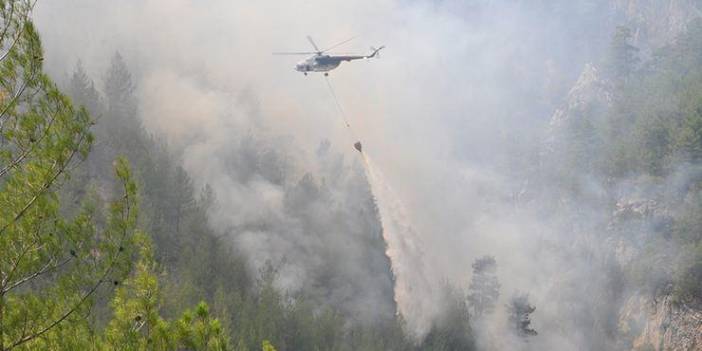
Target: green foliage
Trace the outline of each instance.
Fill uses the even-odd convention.
[[[0,296],[0,350],[148,349],[173,350],[184,347],[206,350],[223,350],[228,348],[226,333],[216,319],[210,318],[206,305],[201,305],[192,313],[187,313],[176,323],[168,323],[159,314],[160,298],[149,238],[137,230],[137,187],[125,158],[115,160],[113,182],[118,199],[110,204],[106,218],[101,221],[102,210],[91,198],[69,218],[61,213],[66,209],[58,193],[78,159],[87,157],[93,138],[88,128],[93,124],[85,108],[76,109],[41,70],[42,52],[38,36],[28,17],[33,1],[0,1],[0,47],[3,51],[0,61],[0,210]],[[101,294],[107,294],[118,286],[113,303],[114,315],[104,334],[92,321],[91,314]],[[89,91],[81,98],[89,102],[97,96],[84,74],[79,71],[73,82],[74,88]],[[132,274],[133,262],[138,256],[136,271]]]
[[[614,105],[605,120],[606,125],[599,128],[604,131],[602,138],[605,145],[601,158],[610,175],[624,176],[639,172],[660,176],[671,173],[681,162],[698,163],[702,158],[702,76],[702,65],[694,65],[702,61],[702,53],[693,49],[702,46],[702,20],[691,23],[688,32],[680,37],[672,46],[662,49],[651,63],[631,77],[628,83],[621,87]]]
[[[266,340],[265,339],[262,343],[262,351],[276,351],[276,349],[272,346],[270,342]]]
[[[102,348],[107,349],[141,350],[149,348],[160,350],[173,349],[173,343],[168,330],[168,326],[158,313],[159,303],[161,298],[156,277],[152,273],[154,266],[149,241],[143,234],[139,236],[140,255],[135,271],[117,290],[112,302],[112,307],[114,311],[114,315],[106,330]]]
[[[636,65],[639,61],[638,56],[638,48],[634,47],[631,43],[632,34],[630,29],[620,25],[616,30],[609,47],[608,54],[605,60],[604,67],[609,76],[618,81],[624,81],[631,75]]]
[[[208,225],[207,210],[214,204],[214,196],[211,189],[206,187],[200,191],[194,188],[191,179],[168,150],[165,143],[148,135],[143,129],[137,114],[133,80],[125,62],[117,52],[105,77],[105,99],[99,99],[92,82],[78,65],[70,84],[72,94],[94,109],[93,114],[103,116],[93,130],[100,142],[89,156],[85,166],[81,171],[85,172],[89,181],[105,187],[112,182],[111,178],[101,172],[102,167],[117,155],[126,155],[134,165],[136,180],[142,190],[144,207],[141,223],[153,237],[155,248],[155,258],[168,273],[164,278],[163,284],[170,293],[164,299],[166,315],[176,316],[184,306],[195,304],[201,300],[213,301],[215,291],[221,288],[236,294],[242,294],[253,284],[246,271],[244,258],[229,245],[223,245],[223,238],[218,237]]]
[[[130,177],[130,173],[125,160],[121,159],[116,162],[115,170],[123,190],[120,200],[111,203],[106,228],[99,229],[94,226],[90,206],[70,222],[53,213],[51,219],[56,225],[38,227],[49,232],[34,232],[26,239],[15,233],[13,244],[17,251],[7,251],[16,259],[8,271],[2,293],[3,320],[2,331],[4,340],[8,341],[6,349],[18,347],[33,349],[58,349],[86,343],[90,341],[87,319],[99,287],[119,285],[131,270],[133,249],[138,243],[135,233],[136,211],[136,188]],[[27,217],[35,213],[40,218],[49,213],[40,209],[36,212],[28,212]],[[65,327],[61,323],[71,325]]]
[[[676,299],[689,301],[702,298],[702,282],[699,278],[701,253],[698,248],[702,239],[702,223],[699,219],[702,199],[699,194],[700,180],[694,169],[702,162],[702,50],[702,20],[695,20],[688,27],[688,31],[684,33],[672,44],[656,53],[654,59],[639,71],[631,73],[627,83],[622,85],[614,105],[605,120],[609,125],[609,132],[603,134],[604,146],[599,160],[608,176],[623,179],[642,174],[650,177],[650,182],[661,182],[667,179],[680,179],[667,195],[674,200],[666,206],[676,209],[671,214],[671,231],[661,232],[664,236],[651,238],[645,250],[633,265],[632,272],[640,272],[633,277],[638,281],[648,281],[657,295],[673,292]],[[672,282],[672,289],[667,286]]]
[[[230,349],[229,345],[229,341],[227,333],[223,328],[219,320],[211,318],[208,306],[203,302],[197,305],[194,311],[185,312],[183,316],[178,322],[176,328],[177,329],[178,343],[187,349],[202,350],[222,351]]]
[[[156,269],[150,239],[144,234],[138,234],[139,258],[134,272],[117,290],[112,302],[113,316],[106,329],[100,348],[106,350],[173,350],[184,349],[221,351],[230,349],[227,333],[217,319],[211,318],[208,305],[202,302],[193,310],[185,311],[178,321],[170,322],[159,315],[162,304],[162,293],[159,287],[158,278],[155,274]]]
[[[575,198],[576,207],[581,209],[584,201],[594,207],[611,206],[622,199],[626,203],[641,197],[652,200],[654,205],[644,205],[641,212],[632,211],[630,218],[615,218],[605,231],[614,232],[638,253],[626,262],[626,283],[641,291],[656,295],[673,294],[678,301],[702,300],[702,284],[699,278],[699,244],[702,240],[702,224],[699,214],[702,209],[702,198],[699,194],[702,183],[699,170],[702,160],[702,19],[689,23],[687,30],[668,46],[660,49],[646,62],[639,64],[637,50],[631,44],[631,32],[622,26],[616,30],[603,65],[604,77],[599,77],[600,91],[608,96],[606,103],[581,109],[582,115],[572,115],[554,137],[558,144],[543,175],[554,177],[547,183],[555,185],[555,192]]]
[[[79,158],[85,157],[93,140],[88,128],[92,123],[85,109],[75,109],[70,101],[42,71],[42,50],[38,36],[28,17],[32,1],[2,1],[0,5],[0,46],[2,53],[0,61],[0,253],[0,330],[0,350],[72,347],[83,343],[65,324],[84,325],[98,289],[112,281],[120,282],[131,268],[130,248],[133,244],[134,214],[130,210],[136,200],[135,187],[120,162],[117,166],[122,197],[112,205],[108,223],[103,227],[94,226],[95,209],[87,206],[72,218],[63,218],[57,190],[67,178],[69,170]],[[82,330],[83,336],[88,336],[89,332]]]

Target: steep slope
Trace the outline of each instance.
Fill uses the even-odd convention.
[[[623,293],[618,300],[617,350],[701,350],[699,245],[699,190],[699,145],[700,58],[702,30],[697,3],[692,1],[621,1],[616,3],[624,12],[633,31],[630,40],[624,30],[601,63],[587,65],[562,107],[552,117],[544,148],[544,162],[547,174],[556,175],[555,202],[570,198],[578,212],[599,213],[600,222],[594,225],[595,232],[589,233],[603,243],[601,250],[615,259],[617,269],[624,273],[602,272],[615,281]],[[638,53],[636,59],[619,60],[616,67],[611,62],[635,52],[635,45],[652,51]]]
[[[622,334],[633,337],[633,350],[642,351],[648,350],[663,351],[682,351],[699,350],[702,346],[702,309],[676,305],[668,296],[657,302],[642,296],[632,296],[624,306],[621,313],[620,326]]]
[[[94,131],[98,142],[87,160],[76,173],[68,194],[77,202],[91,188],[107,196],[113,191],[114,182],[110,174],[103,171],[117,155],[125,155],[130,159],[140,186],[143,215],[142,225],[154,238],[157,259],[165,272],[163,279],[166,316],[177,314],[183,307],[206,299],[227,324],[233,325],[231,339],[254,349],[264,339],[270,339],[279,350],[324,348],[325,343],[344,345],[359,343],[374,347],[384,344],[403,345],[406,337],[397,321],[391,274],[375,206],[362,170],[331,151],[329,142],[322,142],[315,157],[317,169],[312,173],[295,163],[287,148],[270,140],[266,134],[228,135],[226,143],[209,155],[203,168],[215,166],[225,170],[207,183],[196,184],[174,153],[163,141],[146,133],[140,121],[132,76],[120,56],[116,54],[107,75],[103,96],[79,65],[67,88],[75,100],[89,108],[98,119]],[[105,311],[99,310],[96,317],[103,320]]]

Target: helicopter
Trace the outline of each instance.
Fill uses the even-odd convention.
[[[315,50],[314,52],[275,52],[274,55],[314,55],[294,65],[295,66],[295,70],[301,72],[306,76],[310,72],[324,72],[324,76],[328,76],[328,72],[336,68],[344,61],[351,61],[361,59],[367,59],[377,57],[379,57],[378,52],[384,48],[384,46],[377,48],[378,49],[371,47],[371,53],[368,55],[333,55],[327,54],[328,51],[354,39],[355,38],[348,39],[332,46],[324,50],[320,50],[311,37],[307,35],[307,39]]]

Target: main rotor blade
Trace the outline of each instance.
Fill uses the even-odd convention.
[[[348,39],[338,43],[324,50],[321,51],[324,52],[325,52],[337,47],[350,41],[356,38],[356,36],[355,36]]]
[[[311,55],[316,54],[316,52],[274,52],[273,55]]]
[[[308,35],[307,38],[308,40],[317,52],[321,52],[321,51],[315,43],[311,37],[311,36]]]

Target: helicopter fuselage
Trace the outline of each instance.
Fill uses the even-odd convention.
[[[272,53],[275,55],[302,55],[315,54],[300,62],[295,65],[295,70],[304,73],[306,76],[308,72],[324,72],[325,76],[329,74],[327,72],[338,67],[342,61],[351,61],[361,59],[367,59],[375,57],[378,57],[378,52],[385,47],[383,45],[378,49],[371,47],[371,53],[368,55],[331,55],[327,53],[329,50],[347,42],[351,39],[342,42],[332,46],[324,50],[320,50],[318,46],[314,42],[310,36],[306,36],[309,42],[315,50],[314,52],[282,52]]]
[[[375,48],[371,47],[371,53],[368,55],[331,55],[324,53],[326,50],[321,51],[308,36],[308,39],[317,52],[313,55],[295,65],[295,70],[304,73],[306,76],[308,72],[323,72],[328,76],[327,72],[336,68],[344,61],[350,61],[362,59],[368,59],[378,57],[378,52],[385,47]],[[292,55],[309,54],[307,53],[284,52],[280,53],[273,53],[280,55]]]
[[[332,70],[338,67],[342,61],[348,61],[365,58],[365,56],[341,56],[319,55],[315,55],[305,60],[300,62],[295,66],[295,70],[305,73],[310,72],[327,72]]]

